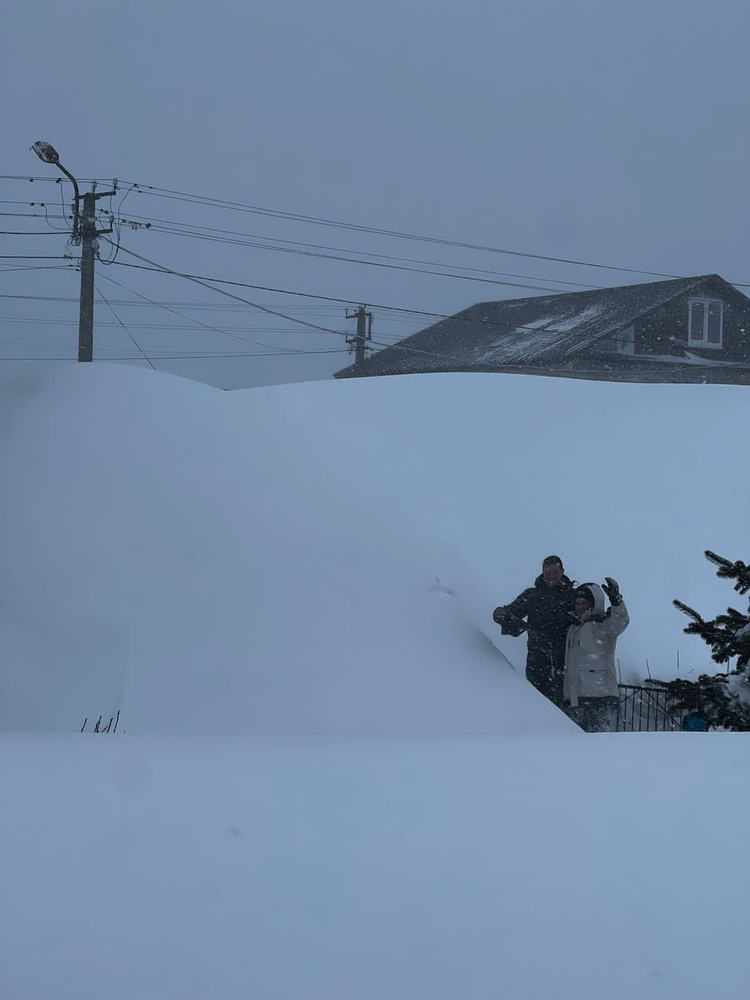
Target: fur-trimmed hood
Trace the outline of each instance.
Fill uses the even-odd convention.
[[[587,591],[593,599],[594,604],[593,608],[588,610],[581,616],[580,621],[585,622],[591,620],[601,620],[605,615],[605,595],[601,586],[595,583],[588,582],[577,585],[574,597],[581,591]]]

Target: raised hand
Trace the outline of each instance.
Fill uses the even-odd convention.
[[[609,599],[612,605],[619,605],[622,601],[622,596],[620,592],[618,583],[612,577],[605,577],[606,583],[602,585],[602,589]]]

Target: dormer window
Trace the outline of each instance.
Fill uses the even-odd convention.
[[[723,340],[723,301],[714,299],[690,299],[688,317],[688,344],[693,347],[710,348],[721,348]]]

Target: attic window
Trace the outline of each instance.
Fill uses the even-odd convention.
[[[706,299],[689,299],[688,328],[688,340],[689,346],[708,348],[721,348],[723,337],[723,304],[722,300]]]

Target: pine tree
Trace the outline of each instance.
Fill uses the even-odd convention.
[[[750,680],[747,669],[750,659],[750,609],[744,614],[730,607],[726,612],[709,621],[704,620],[698,612],[675,599],[673,604],[692,620],[684,630],[688,634],[700,636],[711,649],[713,661],[722,664],[736,658],[734,668],[724,673],[700,675],[697,681],[677,680],[665,682],[677,709],[693,713],[702,717],[711,728],[719,727],[736,731],[750,731]],[[717,567],[716,575],[720,578],[734,580],[734,590],[744,597],[750,590],[750,567],[741,561],[732,562],[707,550],[704,555]]]

